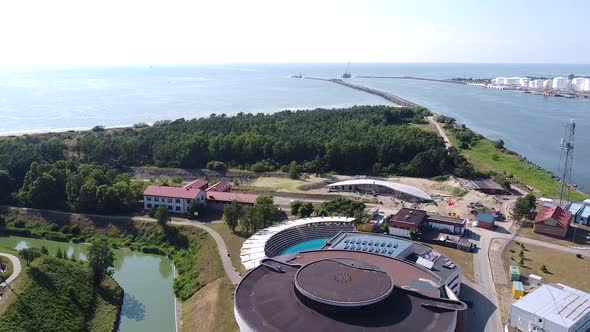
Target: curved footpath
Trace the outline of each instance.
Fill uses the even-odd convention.
[[[435,121],[433,116],[428,116],[427,119],[436,129],[440,137],[442,137],[444,141],[446,147],[448,150],[451,146],[451,143],[448,137],[443,129],[438,122]]]
[[[0,253],[0,256],[3,256],[9,258],[13,265],[13,272],[11,276],[4,282],[7,284],[9,284],[18,277],[21,272],[21,267],[20,260],[15,256],[11,254],[4,253]]]
[[[206,231],[212,236],[215,241],[217,245],[219,254],[226,274],[233,284],[236,285],[240,282],[241,278],[240,274],[236,270],[233,265],[229,256],[229,252],[222,237],[220,236],[218,232],[211,228],[206,226],[200,222],[192,221],[172,221],[171,224],[178,225],[183,225],[195,227],[202,229]]]

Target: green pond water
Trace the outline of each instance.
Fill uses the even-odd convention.
[[[166,257],[136,252],[128,250],[114,250],[116,257],[114,278],[125,291],[119,332],[144,332],[151,331],[158,332],[175,331],[174,296],[172,286],[174,278],[174,273],[172,261]],[[22,249],[28,247],[35,247],[39,248],[43,245],[47,247],[51,255],[55,255],[58,248],[67,253],[69,257],[73,256],[77,259],[86,260],[88,245],[68,243],[11,236],[8,237],[0,237],[0,248]]]

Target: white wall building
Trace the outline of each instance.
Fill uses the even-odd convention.
[[[561,284],[544,284],[512,304],[510,311],[508,324],[516,328],[520,331],[532,331],[575,332],[590,331],[590,294]]]
[[[552,89],[564,90],[569,88],[569,81],[567,78],[561,77],[557,77],[553,79]]]

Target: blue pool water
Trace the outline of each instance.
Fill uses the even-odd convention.
[[[330,239],[331,238],[322,238],[318,239],[310,240],[298,243],[289,247],[284,250],[281,254],[288,254],[297,253],[302,251],[315,250],[322,248],[325,245],[326,241]]]

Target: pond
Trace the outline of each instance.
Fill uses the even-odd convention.
[[[125,294],[119,331],[123,332],[148,331],[175,331],[174,295],[172,286],[174,278],[174,273],[172,261],[166,257],[127,250],[114,250],[116,257],[114,279],[125,289]],[[43,245],[48,248],[50,254],[55,255],[58,248],[67,253],[69,258],[73,255],[76,259],[86,260],[88,245],[11,236],[7,237],[0,237],[0,248],[20,249],[30,247],[39,248]]]

